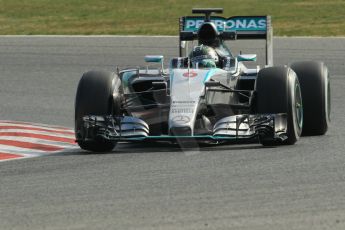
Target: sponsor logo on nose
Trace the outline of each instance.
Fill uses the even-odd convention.
[[[191,77],[192,78],[197,76],[198,74],[197,73],[193,71],[190,71],[183,74],[184,77]]]

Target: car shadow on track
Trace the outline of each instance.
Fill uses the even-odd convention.
[[[245,150],[262,149],[268,147],[264,147],[260,144],[254,142],[254,143],[229,144],[229,143],[214,144],[196,143],[198,142],[180,143],[156,142],[141,142],[139,143],[119,143],[112,151],[108,152],[92,152],[86,151],[79,149],[75,149],[72,151],[61,152],[53,155],[82,155],[105,154],[129,154],[162,153],[167,152],[176,153],[184,153],[188,155],[193,155],[199,152],[206,152],[211,151],[215,152],[222,151]]]

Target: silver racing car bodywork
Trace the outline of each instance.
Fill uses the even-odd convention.
[[[252,139],[258,137],[281,141],[286,140],[287,122],[286,114],[238,114],[239,110],[250,112],[252,94],[251,90],[236,91],[230,87],[238,83],[240,77],[235,77],[227,71],[219,68],[209,69],[174,68],[169,71],[167,79],[147,75],[143,72],[130,70],[122,72],[122,78],[126,94],[124,100],[127,116],[96,116],[91,114],[83,118],[84,124],[83,140],[93,140],[97,138],[114,141],[165,140],[184,139],[215,140]],[[144,93],[130,92],[134,90],[136,81],[150,82],[151,85],[161,85],[163,89],[149,90],[156,104],[149,102],[145,105],[139,98],[145,98],[146,89]],[[246,103],[240,103],[238,96],[230,94],[248,94]],[[160,124],[160,132],[150,132],[158,124]],[[211,109],[215,114],[209,115],[206,108]],[[168,100],[160,95],[163,90]],[[241,81],[246,81],[245,75]],[[133,77],[125,79],[129,75]],[[127,86],[134,84],[132,88]]]

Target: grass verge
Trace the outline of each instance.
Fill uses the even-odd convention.
[[[285,36],[345,36],[345,22],[344,18],[345,0],[220,0],[132,0],[24,0],[0,0],[0,34],[26,35],[39,34],[122,34],[149,35],[177,35],[178,29],[178,18],[183,15],[191,15],[192,7],[224,7],[224,16],[245,15],[271,15],[274,29],[274,35]]]

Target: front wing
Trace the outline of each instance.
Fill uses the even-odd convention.
[[[109,116],[97,116],[91,115],[83,117],[83,131],[77,130],[77,141],[92,141],[97,139],[101,139],[115,142],[120,141],[130,141],[157,140],[162,140],[173,141],[177,139],[211,140],[218,141],[243,140],[256,138],[273,140],[274,141],[283,141],[287,139],[287,114],[246,114],[244,115],[236,115],[223,118],[214,125],[212,133],[204,135],[195,135],[185,136],[167,135],[151,136],[150,134],[149,125],[142,120],[134,117],[126,116],[121,117]]]

